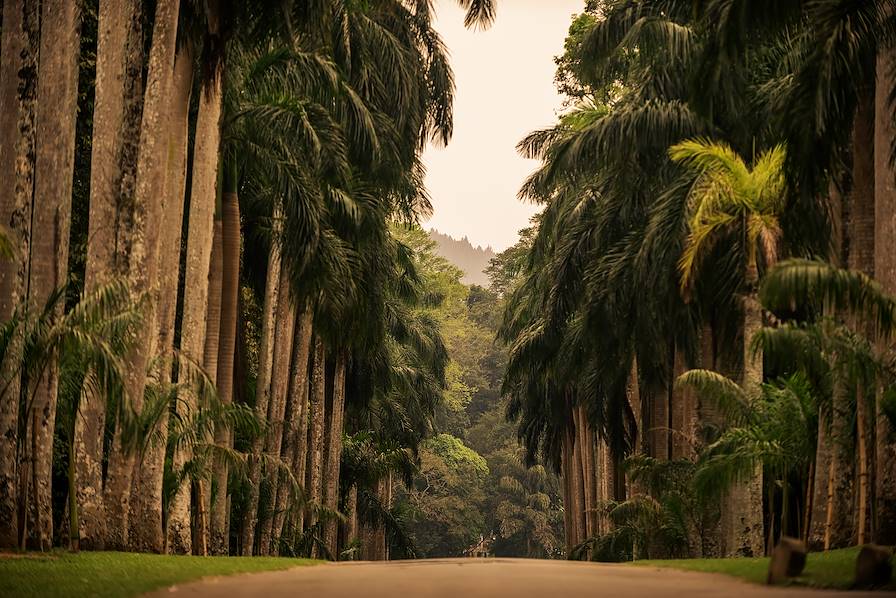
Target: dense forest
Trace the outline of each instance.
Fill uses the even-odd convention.
[[[519,194],[542,207],[515,245],[491,258],[476,285],[420,226],[432,211],[421,152],[452,139],[454,78],[429,0],[239,2],[226,0],[4,0],[0,43],[0,550],[112,550],[202,555],[272,555],[374,560],[478,554],[612,561],[669,557],[760,556],[788,535],[819,549],[896,541],[896,78],[896,0],[587,0],[571,24],[555,80],[567,104],[555,123],[522,139],[517,150],[540,164]],[[499,14],[491,0],[457,0],[471,29],[486,28]]]

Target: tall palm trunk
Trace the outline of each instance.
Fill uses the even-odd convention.
[[[268,429],[264,450],[271,464],[280,459],[283,436],[286,404],[286,396],[291,378],[290,361],[292,354],[296,316],[296,311],[290,290],[289,273],[288,268],[281,268],[280,299],[277,310],[271,385],[271,398],[269,402],[267,415]],[[279,468],[269,468],[266,472],[265,478],[273,492],[268,494],[268,501],[260,506],[259,517],[261,523],[258,554],[263,555],[270,555],[274,511],[276,496],[276,481],[279,475]]]
[[[324,490],[324,503],[327,508],[333,511],[338,511],[339,495],[339,483],[342,446],[343,421],[346,386],[346,373],[347,359],[345,351],[341,351],[336,354],[335,362],[331,408],[329,419],[329,424],[325,471],[326,475]],[[337,547],[338,537],[338,521],[332,517],[326,523],[323,536],[325,545],[335,560],[338,556]]]
[[[209,301],[209,279],[214,232],[214,216],[217,192],[220,140],[220,124],[222,104],[223,79],[219,76],[203,83],[200,97],[192,165],[192,181],[185,267],[185,279],[181,336],[181,353],[185,359],[204,365]],[[190,515],[190,491],[182,485],[173,496],[168,522],[168,548],[172,553],[189,554],[192,550]],[[199,397],[189,390],[177,405],[184,410],[183,416],[188,417],[200,408]],[[180,467],[193,456],[179,453],[175,455],[175,466]],[[186,369],[182,366],[180,380],[186,379]],[[218,358],[215,351],[214,362]]]
[[[311,530],[317,523],[316,510],[322,502],[323,436],[325,420],[326,385],[325,375],[326,365],[326,352],[321,338],[315,337],[315,345],[311,384],[309,398],[309,433],[307,485],[307,493],[310,509],[306,511],[305,524],[305,530]],[[320,553],[315,545],[311,556],[315,556]]]
[[[41,233],[32,237],[30,262],[29,302],[41,309],[53,292],[67,282],[68,253],[75,142],[75,124],[77,111],[78,59],[80,52],[80,4],[63,0],[45,0],[42,5],[40,59],[37,98],[37,145],[35,169],[33,228]],[[36,450],[32,455],[33,508],[30,512],[36,544],[42,550],[52,546],[52,493],[51,488],[54,432],[58,385],[58,365],[54,359],[50,360],[33,389],[29,389],[31,438]],[[63,308],[61,303],[57,305],[55,317],[61,317]]]
[[[15,251],[13,258],[0,260],[0,319],[5,322],[10,320],[15,310],[27,298],[28,256],[30,252],[35,134],[35,106],[37,94],[37,58],[39,42],[39,3],[22,0],[6,0],[3,5],[3,22],[0,44],[0,180],[5,181],[5,188],[0,195],[0,222]],[[11,341],[7,357],[0,365],[0,381],[3,389],[0,393],[0,549],[17,546],[19,538],[18,506],[19,496],[19,410],[20,382],[18,365],[14,356],[20,352],[22,336],[16,335]]]
[[[161,276],[157,328],[156,353],[158,370],[156,376],[160,388],[166,388],[171,382],[174,354],[174,339],[177,297],[180,273],[181,242],[184,208],[189,110],[193,78],[192,49],[186,44],[177,53],[168,125],[170,129],[162,238],[159,256]],[[158,553],[165,551],[166,537],[162,516],[164,467],[168,426],[168,409],[163,409],[154,430],[161,436],[159,440],[147,446],[140,466],[135,473],[131,503],[130,546],[133,550]]]
[[[172,85],[179,0],[159,0],[156,5],[152,44],[150,50],[140,132],[139,153],[131,225],[126,241],[130,257],[128,265],[128,280],[134,301],[142,301],[144,325],[139,328],[128,359],[125,384],[126,404],[123,414],[130,408],[138,414],[142,409],[148,362],[154,353],[156,312],[160,288],[159,273],[159,244],[164,204],[165,183],[167,168],[168,105]],[[135,451],[123,446],[119,422],[110,456],[104,496],[108,525],[107,548],[123,548],[128,540],[130,501],[136,458]]]
[[[896,84],[893,70],[896,66],[896,50],[891,46],[880,50],[877,65],[876,109],[875,132],[875,235],[874,270],[877,279],[888,293],[896,296],[896,218],[896,174],[890,161],[890,146],[896,134],[889,94]],[[886,545],[896,544],[896,432],[887,418],[880,410],[880,400],[878,400],[875,435],[875,515],[876,525],[874,541]],[[878,389],[878,397],[881,397],[882,389]]]
[[[313,318],[311,309],[306,307],[298,318],[293,345],[292,370],[281,453],[281,461],[290,467],[294,477],[300,484],[304,484],[304,466],[298,467],[299,457],[304,462],[304,450],[300,450],[306,436],[309,366]],[[286,483],[285,476],[281,475],[274,479],[276,484],[272,493],[275,497],[273,514],[271,542],[275,554],[278,553],[279,540],[281,536],[293,487]]]
[[[687,387],[675,388],[675,382],[687,369],[682,351],[675,349],[673,358],[672,378],[669,385],[672,390],[671,413],[671,441],[672,449],[670,457],[674,459],[695,458],[695,443],[697,427],[697,410],[695,393]]]
[[[275,203],[273,218],[274,233],[268,258],[266,285],[262,315],[262,336],[259,348],[257,385],[255,411],[258,418],[266,418],[271,390],[271,381],[274,346],[276,316],[280,290],[280,278],[281,264],[279,238],[281,224],[281,206]],[[264,437],[260,436],[253,441],[252,450],[249,461],[249,497],[241,529],[242,556],[252,556],[255,541],[261,474],[261,454],[264,444]]]
[[[222,271],[221,316],[217,378],[218,397],[223,404],[230,405],[233,401],[234,366],[238,304],[240,262],[240,215],[235,174],[231,172],[225,178],[225,187],[222,197]],[[214,479],[217,487],[215,500],[212,505],[210,543],[212,553],[218,555],[228,554],[227,496],[228,470],[226,461],[218,460],[215,464]],[[216,443],[220,446],[230,448],[231,431],[224,425],[216,429]]]
[[[753,474],[748,480],[735,483],[729,491],[723,506],[722,521],[726,556],[762,556],[764,549],[763,506],[763,474],[761,466],[757,466]],[[763,367],[761,355],[754,355],[751,346],[752,339],[762,326],[762,309],[758,300],[758,285],[759,279],[755,253],[748,257],[745,279],[747,290],[743,298],[742,365],[742,387],[751,393],[763,383]]]
[[[129,220],[123,216],[131,202],[132,185],[136,172],[142,102],[142,65],[143,61],[142,14],[140,3],[131,1],[101,3],[99,10],[97,65],[92,144],[89,228],[84,292],[90,293],[118,276],[127,276],[127,256],[122,254],[120,237],[128,232],[123,223]],[[75,468],[80,544],[85,549],[103,549],[106,533],[106,517],[103,499],[103,442],[106,414],[106,397],[96,395],[86,385],[75,422]]]
[[[572,458],[571,435],[567,433],[563,434],[561,446],[561,457],[560,464],[561,470],[562,496],[564,508],[564,532],[567,557],[571,554],[573,549],[577,543],[575,535],[573,499],[572,490]]]
[[[579,419],[577,430],[577,441],[579,442],[583,473],[583,505],[585,526],[583,535],[586,539],[595,535],[594,527],[595,506],[593,489],[595,480],[593,457],[591,427],[588,421],[587,414],[584,406],[577,407]]]
[[[217,378],[221,315],[223,265],[222,244],[222,226],[220,201],[216,201],[211,255],[210,260],[208,299],[208,307],[206,315],[206,331],[203,366],[210,380],[215,382]],[[198,494],[197,498],[198,520],[194,525],[194,551],[203,556],[208,555],[209,537],[209,516],[212,500],[212,492],[207,480],[202,479],[197,484]],[[206,441],[211,442],[211,437]]]

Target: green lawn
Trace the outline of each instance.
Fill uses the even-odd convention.
[[[855,560],[860,548],[848,548],[839,550],[809,554],[803,575],[792,580],[793,584],[827,588],[848,589],[853,585],[855,566]],[[755,583],[765,583],[770,558],[733,558],[727,559],[652,560],[638,561],[632,565],[663,567],[702,572],[727,574]]]
[[[107,552],[85,552],[77,554],[60,551],[43,556],[31,553],[22,555],[0,555],[0,597],[36,597],[89,596],[99,598],[129,598],[148,591],[209,576],[287,569],[298,566],[311,565],[317,562],[305,559],[171,556]]]

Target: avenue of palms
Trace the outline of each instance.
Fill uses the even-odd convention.
[[[896,540],[896,0],[587,0],[572,21],[555,82],[568,101],[554,124],[520,139],[518,152],[539,164],[518,193],[540,209],[516,244],[491,260],[489,289],[459,283],[463,272],[440,257],[419,225],[433,213],[422,152],[452,141],[455,76],[429,0],[239,2],[228,0],[4,0],[0,48],[0,550],[50,551],[54,549],[384,561],[424,554],[458,556],[478,541],[529,557],[608,561],[765,556],[787,535],[818,552]],[[483,31],[502,16],[499,1],[457,0],[467,28]],[[495,371],[494,396],[482,407],[489,375]],[[513,443],[488,442],[512,427]],[[474,361],[478,378],[457,370]]]

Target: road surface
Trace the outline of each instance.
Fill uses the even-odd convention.
[[[345,563],[296,568],[291,570],[209,579],[163,590],[147,595],[154,598],[239,598],[259,596],[266,598],[490,598],[506,596],[510,598],[559,598],[563,597],[652,598],[682,597],[697,598],[713,596],[755,598],[820,598],[833,596],[853,598],[882,597],[881,593],[844,593],[790,588],[771,588],[749,584],[725,576],[642,567],[561,561],[541,561],[510,559],[457,559],[379,563]]]

